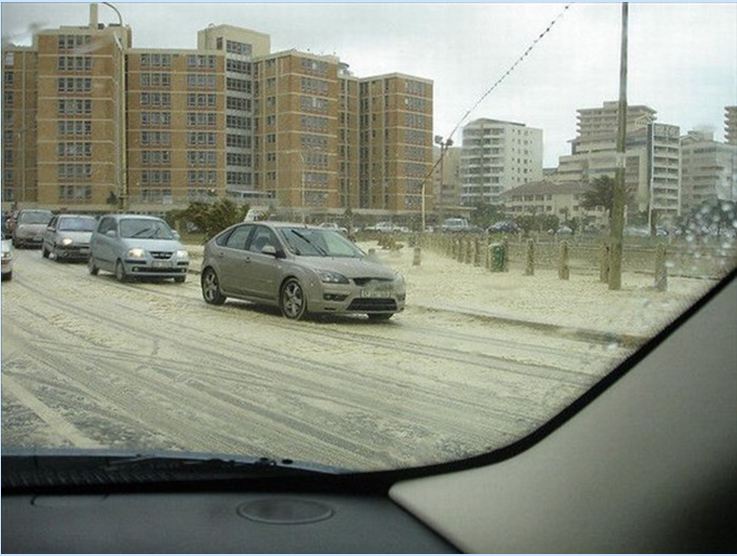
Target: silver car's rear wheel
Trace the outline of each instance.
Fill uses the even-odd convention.
[[[221,305],[225,302],[226,298],[222,293],[219,286],[219,282],[216,272],[211,268],[207,268],[203,273],[201,279],[201,285],[203,297],[208,304]]]
[[[291,278],[286,281],[282,287],[280,298],[280,307],[283,315],[290,319],[299,320],[306,314],[307,304],[304,292],[296,278]]]

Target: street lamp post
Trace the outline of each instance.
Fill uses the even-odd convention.
[[[451,138],[444,140],[442,136],[436,135],[434,138],[435,143],[440,146],[440,192],[442,196],[444,181],[444,157],[447,150],[454,144]],[[422,199],[422,231],[424,232],[426,228],[426,219],[425,196],[426,179],[424,182],[423,180]]]
[[[118,98],[118,112],[117,121],[118,135],[116,145],[117,143],[119,171],[118,179],[120,196],[120,207],[124,212],[127,208],[128,200],[127,173],[127,157],[126,134],[126,98],[125,75],[125,47],[121,38],[116,33],[113,38],[114,42],[120,53],[118,84],[119,93]],[[101,3],[111,8],[116,14],[118,18],[118,22],[121,32],[125,32],[121,13],[112,3],[106,2]]]

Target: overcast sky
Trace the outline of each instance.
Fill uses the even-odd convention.
[[[564,4],[414,3],[311,4],[179,3],[144,4],[116,2],[125,22],[132,27],[134,47],[196,48],[196,32],[211,23],[241,26],[271,35],[272,52],[294,48],[317,53],[338,55],[360,77],[400,71],[434,80],[434,133],[447,136],[465,113],[563,9]],[[682,133],[695,128],[711,128],[719,141],[724,139],[724,106],[737,104],[737,4],[630,4],[629,29],[629,104],[647,104],[658,111],[658,121],[679,125]],[[558,156],[569,153],[568,141],[576,135],[576,109],[599,106],[605,100],[616,100],[618,93],[620,10],[619,4],[577,4],[571,7],[523,63],[465,121],[480,117],[518,121],[544,130],[544,166],[557,166]],[[2,3],[2,39],[30,45],[30,29],[87,24],[89,5],[68,3]],[[110,8],[100,5],[100,21],[117,22],[117,18]],[[460,145],[459,132],[452,138]]]

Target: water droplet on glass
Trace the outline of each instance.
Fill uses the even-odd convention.
[[[616,342],[610,342],[606,347],[606,348],[608,351],[612,351],[616,350],[619,346],[620,345]]]
[[[665,264],[666,268],[667,268],[671,269],[675,267],[675,263],[671,261],[666,261]]]

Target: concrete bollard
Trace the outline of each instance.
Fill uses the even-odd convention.
[[[600,254],[600,281],[608,284],[609,278],[609,264],[610,260],[609,251],[609,246],[606,241],[602,243]]]
[[[502,240],[503,252],[504,252],[503,267],[503,272],[509,272],[509,244],[508,240],[505,235]]]
[[[475,237],[473,245],[473,265],[477,267],[481,265],[481,244],[479,239]]]
[[[376,249],[374,248],[369,248],[368,252],[368,256],[374,258],[376,258]]]
[[[462,264],[465,254],[465,247],[464,240],[460,238],[457,241],[457,245],[456,258],[457,262],[461,262]]]
[[[534,275],[534,265],[535,267],[534,258],[534,241],[530,238],[527,243],[527,251],[526,262],[525,275],[529,276]]]
[[[658,291],[666,291],[668,279],[667,275],[666,258],[667,253],[665,245],[659,244],[656,249],[654,285]]]
[[[421,264],[421,248],[419,247],[414,247],[413,260],[413,266],[420,266]]]
[[[473,256],[473,242],[471,238],[466,238],[465,242],[464,259],[464,264],[471,264]]]
[[[560,245],[559,250],[559,256],[558,275],[561,280],[569,280],[570,273],[569,264],[569,247],[567,241],[563,241]]]

